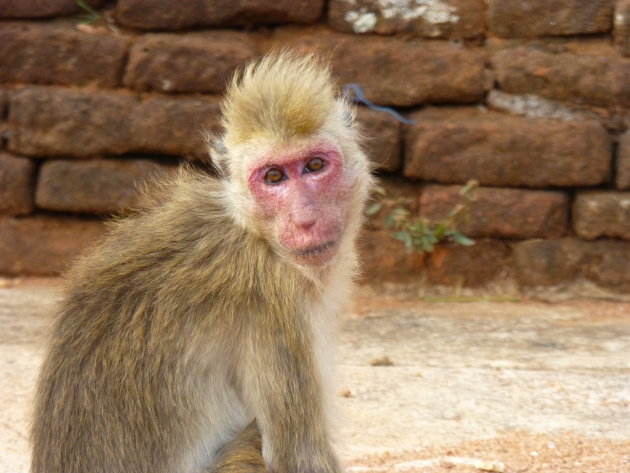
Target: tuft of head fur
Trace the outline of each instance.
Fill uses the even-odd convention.
[[[224,139],[228,147],[250,141],[255,138],[261,136],[281,141],[313,134],[324,124],[325,118],[335,106],[336,101],[330,69],[312,54],[301,57],[287,51],[271,54],[246,66],[242,72],[235,74],[229,87],[222,105],[223,118],[221,123],[226,131]]]

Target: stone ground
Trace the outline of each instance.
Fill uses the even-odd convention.
[[[349,472],[544,472],[623,473],[630,471],[630,303],[603,301],[575,301],[552,304],[531,301],[513,302],[429,302],[402,296],[383,296],[363,287],[359,293],[357,308],[342,321],[338,399],[343,417],[338,431]],[[32,391],[54,305],[59,298],[59,284],[56,280],[0,281],[0,423],[0,473],[25,473],[28,469],[27,427]]]

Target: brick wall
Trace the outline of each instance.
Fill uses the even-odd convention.
[[[209,0],[147,0],[89,1],[103,15],[95,24],[80,23],[75,16],[82,11],[73,0],[0,0],[0,275],[56,275],[77,253],[103,233],[102,217],[135,204],[135,184],[152,174],[166,172],[181,160],[200,161],[207,155],[202,132],[217,130],[218,101],[228,78],[236,66],[275,47],[289,45],[302,51],[318,51],[331,57],[340,85],[357,82],[375,104],[391,106],[415,120],[415,125],[402,125],[390,115],[362,108],[357,115],[371,138],[367,149],[379,168],[384,185],[392,194],[410,196],[414,212],[436,220],[451,208],[461,185],[474,178],[481,186],[464,231],[478,241],[472,248],[444,245],[428,256],[409,255],[382,227],[382,213],[372,218],[362,241],[367,276],[371,279],[479,286],[510,278],[523,289],[539,286],[561,286],[573,280],[587,281],[593,287],[630,294],[630,60],[630,0],[232,0],[228,2]]]

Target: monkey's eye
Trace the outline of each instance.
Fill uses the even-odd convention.
[[[304,173],[315,172],[319,171],[325,167],[325,162],[322,158],[316,157],[310,160],[307,164],[304,170]]]
[[[269,184],[274,184],[278,183],[282,181],[286,178],[285,174],[280,169],[276,168],[271,168],[273,169],[268,170],[265,175],[264,178],[265,182]]]

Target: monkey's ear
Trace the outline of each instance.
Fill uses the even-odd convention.
[[[344,122],[347,127],[352,127],[354,123],[354,115],[347,110],[346,110],[344,114]]]
[[[227,149],[222,139],[215,136],[208,135],[206,137],[209,148],[210,159],[219,176],[227,178],[229,175],[229,169],[226,161]]]
[[[340,104],[342,108],[344,123],[346,127],[351,128],[355,125],[356,111],[356,106],[348,102],[347,100],[341,99]]]

